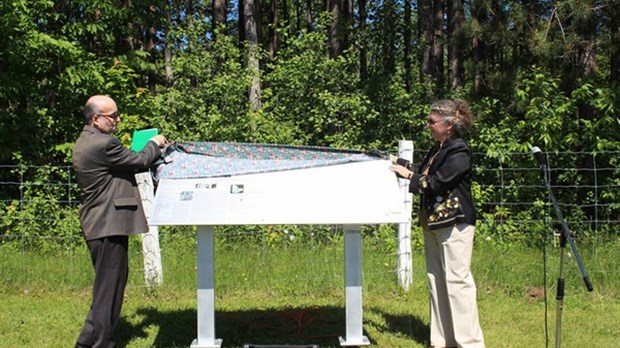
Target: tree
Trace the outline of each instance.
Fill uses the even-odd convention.
[[[344,19],[341,13],[342,7],[342,2],[347,0],[325,0],[328,6],[328,10],[332,17],[332,21],[329,30],[330,54],[331,57],[335,57],[339,56],[342,52],[343,48],[342,33],[342,23]]]
[[[274,59],[278,48],[278,34],[277,30],[279,25],[277,0],[270,0],[269,17],[270,22],[269,27],[269,59],[272,60]]]
[[[166,87],[172,86],[174,82],[174,73],[172,63],[172,57],[173,45],[171,35],[172,28],[173,24],[172,17],[172,10],[170,6],[167,6],[165,10],[165,24],[163,29],[164,35],[164,61],[165,79],[165,83]]]
[[[464,59],[464,48],[466,40],[463,27],[464,15],[463,0],[456,0],[452,1],[448,1],[448,38],[449,42],[448,57],[449,83],[449,88],[453,90],[463,86],[464,82],[464,73],[463,69]]]
[[[226,0],[212,0],[212,10],[213,14],[212,27],[212,32],[214,40],[218,34],[219,28],[226,28],[227,19],[226,21],[227,13],[227,4]],[[225,35],[225,31],[221,33]]]
[[[608,13],[607,22],[608,20],[609,38],[609,59],[610,63],[609,84],[612,88],[616,88],[620,87],[620,7],[617,0],[609,0],[603,8],[604,12]]]
[[[306,32],[309,33],[313,31],[313,19],[312,10],[313,12],[312,0],[306,0],[305,17],[306,28]]]
[[[381,65],[376,70],[386,78],[390,80],[396,72],[399,62],[397,52],[401,42],[398,35],[402,32],[401,17],[402,11],[397,1],[393,0],[385,0],[380,8],[377,10],[378,14],[376,20],[382,23],[375,25],[375,31],[378,31],[378,38],[379,42],[375,54],[379,56],[382,61]]]
[[[237,9],[238,17],[237,21],[238,31],[238,40],[241,47],[242,43],[246,41],[246,31],[245,8],[245,1],[247,0],[237,0]]]
[[[188,124],[205,129],[200,136],[215,135],[224,140],[234,134],[249,134],[247,128],[235,133],[228,121],[246,128],[247,123],[239,120],[249,101],[253,120],[267,125],[275,119],[290,126],[287,112],[299,112],[314,102],[332,102],[350,97],[349,105],[359,103],[352,119],[345,103],[334,103],[312,115],[316,120],[323,111],[332,115],[330,127],[306,127],[304,132],[317,132],[302,139],[328,144],[344,120],[351,120],[372,127],[364,136],[356,135],[346,139],[388,139],[398,129],[419,133],[416,115],[422,114],[428,97],[438,98],[466,94],[474,106],[490,96],[495,108],[505,107],[519,119],[528,109],[527,99],[515,98],[514,91],[524,73],[534,70],[559,82],[562,92],[581,101],[574,122],[594,121],[602,112],[613,115],[619,77],[620,67],[618,0],[568,0],[560,2],[533,0],[469,0],[375,1],[359,0],[353,12],[351,0],[271,0],[262,5],[256,0],[238,1],[239,9],[227,14],[228,1],[80,0],[2,2],[0,27],[6,39],[0,42],[0,103],[2,130],[0,157],[7,162],[15,151],[32,160],[53,161],[58,154],[54,148],[57,143],[70,143],[79,127],[79,110],[88,95],[103,92],[117,98],[124,113],[123,132],[154,122],[153,111],[163,112],[162,105],[176,105],[175,117],[190,112]],[[317,50],[333,59],[322,62],[326,71],[332,68],[348,78],[346,85],[327,78],[303,84],[303,90],[290,83],[296,94],[287,97],[287,111],[273,105],[285,90],[265,83],[288,83],[298,72],[313,73],[308,67],[301,68],[302,50]],[[180,107],[174,101],[153,105],[150,100],[161,96],[182,101],[193,108]],[[361,109],[382,117],[382,121],[360,122]],[[273,69],[286,66],[286,73],[277,79],[268,78]],[[314,96],[302,105],[300,95]],[[413,72],[419,72],[419,83],[412,81]],[[269,32],[262,33],[261,25],[268,25]],[[261,60],[263,48],[270,59]],[[265,104],[273,114],[262,113]],[[122,134],[124,141],[130,140],[130,134]],[[182,135],[193,136],[186,128]]]
[[[420,0],[418,3],[418,35],[420,58],[419,56],[420,82],[425,83],[429,77],[433,76],[433,53],[432,49],[433,37],[433,15],[431,11],[432,7],[432,0]]]
[[[411,0],[404,0],[404,13],[403,36],[404,43],[403,56],[403,63],[404,73],[405,89],[407,92],[411,92],[411,72],[412,68],[411,63],[411,42],[412,38],[411,27]]]
[[[359,21],[358,28],[360,40],[359,51],[359,67],[360,65],[359,72],[361,82],[366,81],[368,76],[367,55],[368,51],[367,44],[366,29],[367,13],[366,4],[366,0],[358,0],[358,5]]]
[[[439,89],[443,88],[444,82],[444,17],[445,13],[443,0],[433,0],[433,29],[431,62],[431,73],[435,83]]]
[[[536,0],[522,0],[515,3],[515,8],[511,11],[512,15],[511,19],[514,23],[514,33],[512,37],[512,67],[523,69],[527,69],[535,60],[534,52],[536,43],[535,43],[540,25],[539,19],[549,15],[547,11],[548,6],[543,2]]]
[[[576,86],[577,81],[582,78],[592,77],[596,70],[596,34],[598,22],[593,0],[570,0],[559,6],[559,15],[564,19],[565,25],[571,25],[573,35],[563,37],[567,40],[568,48],[565,59],[569,62],[566,66],[566,71],[568,78],[566,85],[569,91],[573,90]]]
[[[471,0],[472,28],[472,42],[473,78],[474,92],[478,94],[486,94],[489,86],[489,76],[487,71],[487,67],[493,64],[491,57],[495,49],[494,45],[494,41],[489,40],[496,26],[497,20],[493,14],[490,4],[485,0]]]
[[[251,110],[254,111],[261,109],[261,101],[260,97],[261,93],[260,68],[259,51],[260,47],[259,38],[259,28],[257,23],[257,19],[260,19],[260,0],[244,0],[244,8],[245,36],[247,40],[247,59],[251,82],[249,89],[249,101],[251,106]]]

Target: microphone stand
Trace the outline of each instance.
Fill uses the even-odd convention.
[[[541,165],[541,169],[545,185],[554,208],[561,225],[562,232],[560,236],[560,259],[559,276],[557,282],[556,298],[557,302],[555,347],[560,348],[561,338],[561,331],[564,291],[564,286],[565,284],[563,276],[564,270],[563,266],[565,258],[566,243],[568,242],[582,275],[586,287],[588,291],[593,291],[593,288],[584,267],[571,235],[571,232],[564,220],[561,212],[552,191],[549,178],[546,164],[542,163]]]

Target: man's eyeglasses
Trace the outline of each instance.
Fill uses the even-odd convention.
[[[97,114],[97,116],[101,116],[109,118],[115,120],[119,118],[120,116],[119,110],[114,112],[109,114]]]

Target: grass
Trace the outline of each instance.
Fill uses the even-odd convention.
[[[216,247],[216,335],[223,340],[223,347],[242,347],[244,343],[267,344],[317,344],[321,347],[339,347],[338,337],[345,334],[342,244],[337,243],[318,247],[270,247],[259,245]],[[71,252],[27,253],[0,246],[0,345],[4,347],[72,347],[89,304],[92,272],[85,248]],[[475,247],[473,270],[478,287],[480,317],[488,347],[537,347],[554,346],[556,313],[555,285],[558,275],[558,248],[552,248],[545,259],[541,251],[518,246],[507,247],[480,240]],[[139,238],[134,238],[131,247],[131,273],[121,320],[117,331],[120,347],[188,347],[196,335],[195,246],[191,238],[163,239],[164,285],[156,289],[148,289],[143,284]],[[393,253],[365,240],[363,255],[364,289],[364,332],[374,347],[428,347],[428,298],[422,250],[414,250],[413,286],[406,292],[398,287],[395,280],[396,258]],[[562,314],[562,347],[615,346],[620,335],[620,299],[618,243],[590,249],[579,250],[594,287],[594,292],[587,292],[573,258],[564,263],[566,288]],[[541,297],[545,261],[547,265],[548,301]]]

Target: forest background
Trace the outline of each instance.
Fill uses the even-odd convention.
[[[581,221],[601,220],[616,221],[620,210],[618,162],[620,145],[620,2],[615,0],[515,1],[269,0],[212,1],[114,0],[10,0],[0,4],[0,165],[18,167],[0,173],[4,182],[49,182],[57,176],[66,181],[71,172],[44,167],[24,179],[24,166],[70,166],[71,148],[83,125],[82,107],[91,94],[107,94],[117,100],[122,117],[118,136],[128,145],[135,129],[156,127],[171,140],[275,143],[359,149],[379,149],[396,153],[398,139],[412,139],[420,154],[431,145],[425,126],[429,102],[443,98],[468,99],[476,116],[476,128],[467,138],[476,156],[478,172],[474,193],[478,202],[488,202],[499,192],[490,183],[497,178],[484,168],[496,168],[498,158],[508,166],[532,166],[532,157],[506,156],[511,153],[528,153],[534,144],[547,153],[583,153],[587,156],[556,156],[551,180],[558,185],[602,185],[612,188],[594,199],[590,190],[563,190],[558,201],[584,203],[566,214]],[[50,200],[76,201],[76,190],[61,193],[56,186],[3,186],[0,196],[4,217],[0,234],[36,233],[37,226],[18,226],[21,217],[49,208]],[[525,216],[544,216],[546,207],[541,203],[504,210],[492,205],[477,207],[487,221],[501,221],[495,232],[519,238],[520,232],[504,223]],[[519,201],[545,201],[545,194],[540,189],[532,197],[531,182],[540,182],[537,172],[513,179],[507,192]],[[41,233],[80,234],[74,218],[71,226],[41,226]],[[613,169],[594,176],[575,168],[592,168],[594,158],[597,167]],[[611,224],[601,234],[604,238],[618,238],[617,228]],[[30,208],[23,208],[24,195],[30,198]]]

